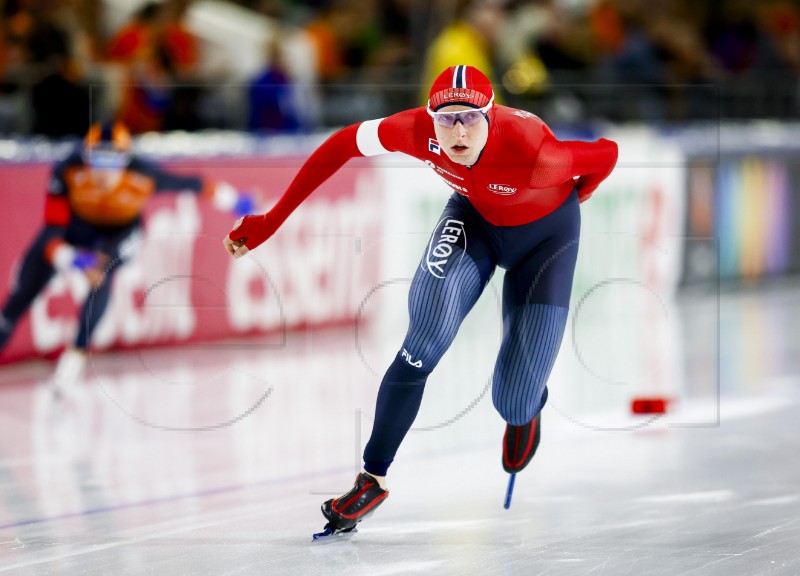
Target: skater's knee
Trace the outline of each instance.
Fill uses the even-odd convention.
[[[48,250],[52,247],[53,243],[61,240],[63,231],[61,229],[54,227],[45,227],[40,231],[29,249],[29,254],[44,258]]]
[[[492,393],[493,405],[505,422],[517,426],[521,426],[530,422],[543,408],[547,400],[548,392],[545,383],[535,386],[525,386],[511,387],[500,385],[496,381]]]
[[[412,326],[402,346],[399,357],[408,365],[418,370],[430,373],[435,367],[449,348],[455,337],[456,331],[446,326],[437,325],[433,323],[419,328]]]
[[[392,383],[415,384],[424,385],[430,372],[421,360],[417,360],[410,354],[406,348],[402,348],[395,359],[389,367],[383,379],[384,382]]]

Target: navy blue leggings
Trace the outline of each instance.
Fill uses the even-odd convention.
[[[79,319],[79,327],[75,342],[76,348],[87,349],[92,334],[106,310],[109,301],[113,276],[125,259],[125,255],[121,254],[121,248],[127,242],[132,241],[139,230],[139,221],[126,227],[105,229],[93,226],[74,218],[66,228],[47,227],[42,229],[24,256],[16,281],[3,307],[0,319],[0,351],[4,347],[18,322],[55,273],[54,269],[45,257],[45,250],[49,242],[56,237],[61,237],[68,243],[78,248],[102,251],[112,259],[107,267],[104,282],[91,292],[83,305]]]
[[[384,475],[418,412],[426,380],[453,341],[463,320],[477,301],[497,266],[506,270],[503,287],[503,338],[493,374],[492,395],[494,406],[506,422],[515,425],[525,424],[539,413],[547,400],[547,381],[559,350],[567,317],[580,231],[580,211],[577,193],[573,192],[559,208],[545,217],[525,225],[512,227],[496,227],[484,220],[467,199],[457,194],[452,195],[434,231],[411,284],[409,295],[409,328],[402,346],[383,378],[377,398],[375,423],[364,453],[365,470],[376,475]]]

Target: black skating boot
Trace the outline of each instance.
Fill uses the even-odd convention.
[[[380,488],[377,481],[369,474],[362,472],[357,475],[354,486],[346,493],[335,499],[328,500],[322,504],[322,513],[334,529],[345,531],[352,528],[365,517],[372,512],[388,497],[389,492]]]
[[[541,432],[541,412],[527,424],[522,426],[507,425],[503,443],[503,467],[505,471],[512,474],[517,473],[524,469],[532,459],[539,445]]]

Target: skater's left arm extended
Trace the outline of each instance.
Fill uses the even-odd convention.
[[[166,170],[154,163],[136,156],[131,164],[130,170],[147,176],[153,180],[156,193],[171,192],[189,192],[197,194],[209,199],[218,210],[232,213],[238,216],[249,214],[254,210],[257,200],[253,194],[239,191],[228,182],[205,179],[198,176],[177,174]]]
[[[152,161],[137,156],[132,159],[128,169],[131,172],[137,173],[152,179],[156,193],[173,192],[180,192],[184,191],[196,193],[200,193],[204,191],[204,180],[198,176],[177,174],[166,170]]]
[[[409,110],[386,118],[353,124],[333,134],[308,158],[275,206],[265,214],[245,217],[236,222],[232,231],[224,240],[225,249],[236,258],[242,256],[268,239],[308,196],[352,158],[376,155],[395,151],[413,153],[413,139],[412,134],[419,111]]]

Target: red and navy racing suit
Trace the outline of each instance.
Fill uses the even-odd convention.
[[[580,202],[586,201],[614,168],[617,158],[617,144],[604,139],[594,142],[560,142],[542,120],[529,112],[496,105],[486,113],[489,124],[488,140],[477,162],[469,167],[451,162],[436,140],[433,124],[425,108],[412,109],[384,118],[350,126],[333,135],[309,158],[275,208],[260,217],[248,217],[230,238],[247,238],[246,247],[253,248],[270,236],[307,196],[352,157],[401,152],[423,161],[454,190],[437,224],[411,284],[409,295],[409,328],[395,359],[384,376],[378,395],[374,427],[364,454],[366,471],[383,476],[418,412],[426,379],[451,344],[463,319],[478,299],[497,266],[506,270],[503,287],[503,337],[493,374],[492,397],[496,409],[509,424],[524,425],[539,413],[547,399],[546,383],[557,355],[566,323],[580,231]]]

